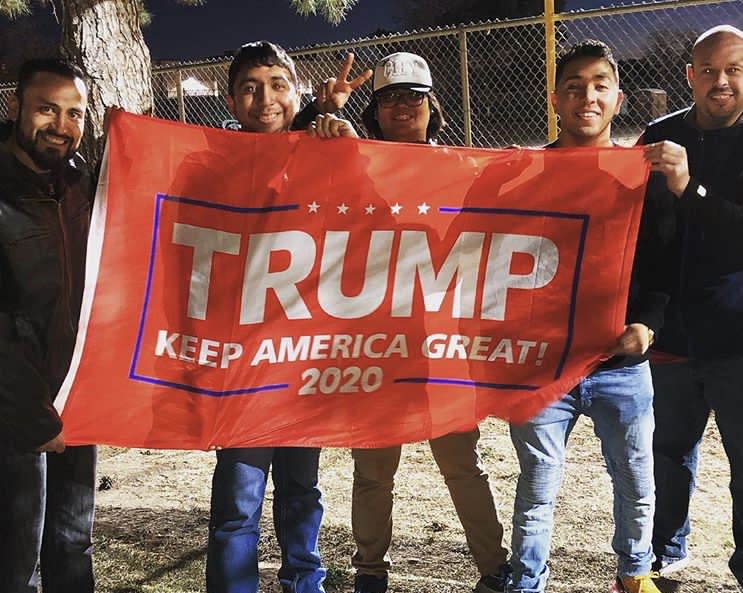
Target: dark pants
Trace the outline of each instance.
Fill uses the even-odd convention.
[[[36,593],[38,584],[37,563],[41,556],[41,572],[44,593],[92,593],[94,589],[92,561],[92,530],[94,505],[96,449],[92,446],[68,447],[63,454],[44,454],[20,452],[10,447],[0,448],[0,505],[7,510],[0,518],[0,574],[4,583],[3,593]]]
[[[317,476],[320,450],[311,448],[243,448],[218,450],[212,488],[211,515],[206,569],[207,591],[211,593],[256,593],[259,585],[258,558],[259,526],[268,471],[271,466],[274,485],[273,513],[276,536],[281,549],[282,561],[278,576],[283,590],[293,593],[323,593],[322,583],[325,576],[318,549],[319,530],[323,513]]]
[[[729,567],[739,583],[743,584],[743,430],[740,423],[740,415],[743,408],[743,356],[719,361],[694,361],[653,365],[652,371],[655,388],[654,404],[656,421],[654,446],[656,495],[657,499],[653,539],[653,548],[657,558],[669,563],[687,556],[687,537],[690,531],[689,501],[695,485],[699,448],[709,415],[713,412],[730,465],[731,477],[730,488],[733,505],[732,515],[735,550],[729,561]]]

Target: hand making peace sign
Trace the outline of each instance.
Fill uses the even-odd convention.
[[[327,79],[317,87],[315,103],[320,113],[333,113],[344,106],[353,91],[365,83],[373,75],[372,70],[368,69],[361,74],[349,81],[348,78],[350,74],[354,60],[354,53],[348,53],[339,73],[337,78],[333,77]]]

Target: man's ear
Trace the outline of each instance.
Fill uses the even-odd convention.
[[[230,95],[226,95],[225,98],[228,110],[233,117],[236,117],[234,106],[235,108],[235,105],[234,98]]]
[[[618,90],[617,101],[616,106],[614,111],[614,115],[618,115],[620,112],[621,106],[623,103],[625,97],[623,92],[620,88],[620,90]]]
[[[549,95],[550,102],[552,106],[553,110],[556,110],[557,102],[557,96],[555,91],[551,91]]]
[[[17,121],[20,106],[17,95],[13,93],[7,98],[7,118],[12,121]]]
[[[691,63],[687,63],[686,66],[686,75],[687,83],[690,88],[693,88],[694,76],[694,71],[693,66]]]

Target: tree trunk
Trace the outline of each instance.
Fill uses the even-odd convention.
[[[92,164],[97,163],[102,155],[104,114],[107,107],[117,106],[134,113],[152,113],[151,57],[142,34],[139,21],[138,0],[62,0],[62,54],[82,69],[89,79],[89,99],[85,141],[83,145],[83,152]]]

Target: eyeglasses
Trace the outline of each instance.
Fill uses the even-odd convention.
[[[426,93],[416,91],[404,90],[393,90],[376,95],[375,100],[379,106],[387,108],[393,107],[401,102],[410,107],[416,107],[421,106],[426,96]]]

